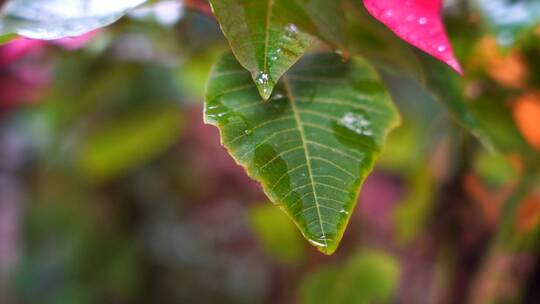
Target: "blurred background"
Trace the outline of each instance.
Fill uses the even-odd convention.
[[[386,73],[384,77],[401,110],[404,124],[392,134],[377,167],[366,183],[341,246],[333,257],[321,255],[303,239],[292,222],[266,199],[259,186],[249,178],[220,145],[218,130],[202,123],[202,106],[206,79],[212,64],[228,47],[204,1],[163,1],[135,11],[114,26],[76,38],[47,42],[19,39],[0,47],[0,303],[221,303],[313,304],[318,303],[540,303],[540,258],[538,254],[540,213],[540,171],[535,170],[540,150],[540,27],[534,28],[540,16],[523,27],[501,24],[491,27],[475,12],[453,0],[447,8],[451,36],[467,74],[460,80],[461,90],[491,134],[507,148],[503,153],[490,153],[450,118],[448,112],[412,80],[397,73]]]

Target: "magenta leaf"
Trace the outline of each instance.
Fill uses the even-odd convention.
[[[461,67],[453,52],[452,47],[448,39],[442,19],[441,13],[442,7],[442,0],[364,0],[364,4],[369,13],[392,30],[398,36],[412,45],[420,49],[447,64],[460,74],[462,73]]]

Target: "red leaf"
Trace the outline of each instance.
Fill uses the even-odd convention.
[[[441,14],[442,6],[442,0],[364,0],[364,4],[367,10],[377,19],[387,26],[397,35],[409,43],[438,59],[444,62],[461,74],[462,72],[460,65],[454,54],[446,33]]]

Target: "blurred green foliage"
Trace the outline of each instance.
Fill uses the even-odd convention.
[[[181,113],[177,108],[171,107],[171,109],[165,109],[158,112],[152,109],[131,114],[127,117],[117,117],[116,121],[111,125],[102,126],[87,138],[81,154],[81,169],[92,178],[104,180],[114,177],[144,163],[177,141],[180,135],[181,121]]]
[[[373,60],[403,116],[404,125],[392,133],[371,179],[367,182],[339,251],[334,257],[323,257],[306,246],[293,223],[276,207],[267,202],[260,188],[250,181],[220,145],[217,131],[202,124],[202,100],[211,64],[228,48],[215,20],[185,7],[174,24],[161,25],[158,18],[128,18],[98,33],[85,48],[69,52],[52,44],[0,70],[0,303],[279,303],[421,303],[427,299],[440,303],[538,303],[538,239],[540,215],[538,150],[526,139],[515,112],[516,99],[526,93],[540,90],[540,37],[532,26],[518,32],[511,46],[489,48],[498,56],[496,64],[481,45],[486,38],[500,39],[475,8],[461,2],[447,6],[449,32],[467,72],[463,78],[455,78],[456,90],[437,89],[447,98],[458,96],[473,112],[498,149],[492,154],[454,123],[445,107],[424,83],[421,57],[371,19],[363,19],[352,9],[345,20],[363,23],[374,31],[348,28],[349,48]],[[26,74],[43,77],[22,90],[37,93],[11,108],[4,108],[5,95],[20,90],[14,83]],[[512,88],[492,74],[495,69],[509,76],[515,68],[505,61],[512,52],[518,52],[518,65],[525,67],[525,76]],[[0,36],[0,44],[13,37]]]
[[[283,262],[288,263],[297,263],[302,262],[305,257],[305,250],[303,238],[299,233],[293,223],[283,212],[271,204],[267,202],[262,206],[253,207],[250,211],[249,219],[253,230],[256,234],[263,247],[270,255]]]
[[[394,257],[383,252],[377,251],[363,251],[353,255],[341,265],[337,266],[323,268],[312,273],[305,279],[300,288],[300,303],[305,304],[334,303],[338,304],[357,303],[361,304],[366,303],[382,303],[391,302],[392,296],[396,288],[400,274],[400,268],[399,264]]]

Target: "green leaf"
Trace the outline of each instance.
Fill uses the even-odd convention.
[[[511,108],[509,107],[505,97],[501,97],[498,92],[487,93],[476,99],[471,102],[470,107],[479,118],[485,127],[489,137],[493,142],[498,152],[508,155],[511,154],[517,154],[521,156],[526,163],[534,163],[538,162],[538,153],[530,146],[521,133],[517,126],[513,116]]]
[[[398,262],[394,257],[379,251],[367,251],[358,253],[348,260],[345,264],[341,265],[323,268],[310,274],[304,280],[301,284],[300,293],[300,303],[305,304],[325,304],[329,303],[338,304],[342,304],[357,303],[361,304],[376,303],[389,303],[397,286],[400,272],[400,266]]]
[[[263,99],[269,98],[275,85],[283,74],[302,56],[312,41],[308,35],[300,31],[294,21],[307,18],[295,1],[285,0],[210,0],[214,12],[219,22],[224,34],[228,40],[234,53],[238,60],[251,74]]]
[[[345,13],[341,1],[315,0],[293,0],[299,5],[297,6],[303,10],[295,13],[300,16],[294,19],[295,24],[307,32],[317,37],[323,41],[337,48],[347,50],[346,25]],[[302,16],[305,12],[306,16]]]
[[[78,36],[108,25],[116,21],[124,15],[130,10],[147,1],[145,0],[124,0],[120,1],[100,0],[7,0],[0,13],[0,35],[11,33],[15,33],[22,36],[30,38],[47,40]]]
[[[324,253],[329,254],[334,252],[340,240],[357,200],[359,188],[370,171],[382,147],[387,134],[400,123],[399,115],[382,84],[371,67],[361,60],[344,63],[341,57],[332,53],[326,53],[307,56],[291,69],[277,86],[270,101],[263,102],[249,76],[231,55],[224,56],[214,68],[207,90],[205,117],[206,122],[215,125],[220,129],[223,143],[238,163],[245,167],[251,177],[260,182],[271,201],[277,204],[292,218],[306,238]]]

